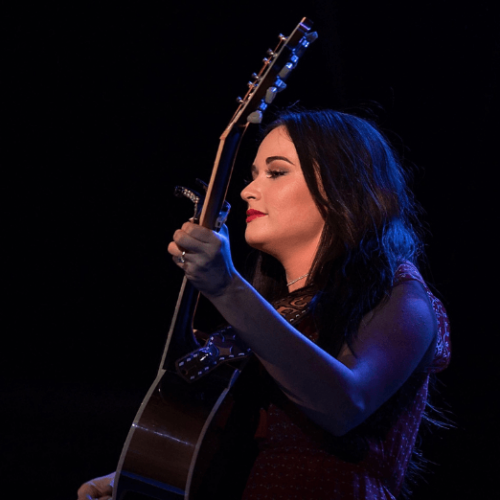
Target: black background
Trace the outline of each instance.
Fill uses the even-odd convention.
[[[413,498],[493,498],[498,448],[497,374],[495,345],[496,243],[497,222],[493,220],[497,178],[499,42],[500,21],[492,0],[383,2],[310,0],[301,5],[257,1],[242,3],[222,1],[208,3],[105,8],[79,6],[20,8],[8,12],[3,79],[7,83],[3,165],[4,233],[6,288],[2,401],[3,405],[2,485],[14,485],[17,498],[75,499],[79,483],[114,470],[130,423],[157,369],[182,275],[165,251],[174,230],[191,215],[189,203],[172,197],[175,184],[194,186],[194,177],[209,178],[220,135],[235,109],[235,98],[244,92],[251,73],[259,70],[267,48],[275,47],[278,33],[288,34],[304,15],[312,19],[320,37],[302,59],[276,104],[282,107],[298,102],[305,107],[372,108],[407,161],[416,165],[414,188],[424,207],[431,281],[442,295],[452,321],[453,361],[442,377],[441,396],[453,412],[457,429],[433,434],[424,444],[428,457],[438,463]],[[242,241],[244,206],[237,197],[253,154],[254,141],[251,135],[241,156],[229,199],[234,207],[228,223],[237,265],[243,267],[247,250]]]

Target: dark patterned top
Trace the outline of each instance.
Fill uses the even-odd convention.
[[[333,500],[370,500],[395,499],[400,492],[408,463],[410,459],[427,400],[429,373],[441,371],[448,365],[450,357],[449,323],[443,305],[431,292],[415,267],[408,262],[398,267],[394,280],[394,286],[409,280],[418,281],[425,287],[437,319],[438,329],[434,358],[424,373],[415,373],[395,395],[362,424],[340,438],[333,437],[314,424],[295,406],[277,391],[267,411],[261,410],[261,420],[258,432],[260,442],[259,453],[248,480],[242,500],[268,499]],[[297,328],[313,340],[318,339],[306,318]]]

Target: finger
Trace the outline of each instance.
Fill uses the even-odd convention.
[[[187,222],[183,224],[181,230],[190,236],[194,239],[203,243],[210,243],[214,237],[214,233],[212,230],[191,222]]]
[[[183,267],[183,264],[187,263],[186,262],[186,257],[188,253],[188,251],[187,251],[181,247],[178,246],[175,242],[171,242],[168,247],[168,251],[172,256],[172,260],[173,260],[175,264],[179,265],[179,267]]]
[[[91,500],[96,497],[98,493],[97,492],[93,485],[89,483],[85,483],[78,489],[77,494],[78,500]]]
[[[173,242],[170,242],[167,248],[167,251],[173,256],[178,256],[182,253],[183,249],[182,249],[178,246],[176,242],[172,241]]]
[[[182,251],[180,255],[174,257],[175,260],[177,264],[181,267],[186,263],[186,256],[187,252],[186,251]]]
[[[193,253],[197,253],[202,251],[205,244],[204,242],[198,239],[187,233],[183,229],[177,230],[174,234],[173,239],[178,248],[180,252],[187,251]]]

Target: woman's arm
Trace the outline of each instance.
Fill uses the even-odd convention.
[[[416,282],[407,282],[395,287],[389,301],[366,317],[353,345],[355,354],[345,345],[337,360],[308,339],[285,321],[250,285],[237,276],[225,293],[218,296],[208,297],[239,335],[251,348],[288,397],[299,406],[314,421],[335,435],[341,435],[362,422],[388,399],[405,382],[421,361],[434,337],[435,325],[429,302],[421,285]]]
[[[389,398],[404,382],[421,362],[435,335],[436,325],[431,305],[422,286],[416,282],[407,282],[395,287],[388,301],[365,317],[353,346],[355,355],[345,346],[337,359],[331,356],[287,323],[257,291],[237,273],[231,261],[226,229],[219,234],[187,222],[175,235],[168,249],[174,256],[179,255],[179,247],[187,250],[184,267],[187,276],[200,291],[210,300],[257,356],[288,397],[299,406],[314,421],[335,435],[342,435],[363,421]]]

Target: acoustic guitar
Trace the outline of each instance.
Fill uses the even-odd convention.
[[[118,464],[112,500],[153,499],[165,500],[230,499],[239,498],[253,458],[252,439],[257,421],[259,387],[255,387],[255,379],[251,365],[255,362],[248,348],[239,342],[229,326],[213,335],[202,346],[195,337],[192,325],[199,293],[184,277],[169,330],[163,355],[157,376],[140,407],[129,432]],[[218,231],[229,210],[225,198],[239,144],[249,125],[260,123],[264,113],[277,94],[285,88],[288,77],[309,45],[317,36],[311,29],[312,23],[304,17],[288,37],[280,35],[276,50],[269,50],[259,73],[254,73],[246,95],[240,99],[237,109],[221,136],[210,180],[204,196],[184,188],[178,188],[179,193],[192,199],[195,204],[195,219],[200,225]]]

